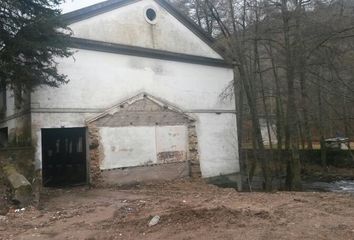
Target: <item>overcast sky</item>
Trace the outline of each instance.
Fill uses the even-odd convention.
[[[96,3],[106,1],[104,0],[65,0],[65,3],[62,4],[63,13],[71,12],[72,11],[88,6],[92,5]]]

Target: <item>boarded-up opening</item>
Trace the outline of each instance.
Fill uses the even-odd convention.
[[[47,187],[58,187],[78,185],[86,183],[87,179],[86,143],[86,128],[62,128],[60,129],[42,129],[42,164],[43,184]]]
[[[179,162],[187,161],[188,139],[187,127],[183,125],[179,126],[163,126],[117,127],[101,127],[100,130],[101,140],[103,151],[103,158],[101,164],[101,170],[106,170],[118,168],[141,166],[156,164]]]
[[[195,119],[184,113],[184,111],[169,103],[145,93],[141,93],[120,103],[119,103],[100,114],[86,121],[90,136],[90,177],[93,184],[97,183],[124,184],[146,181],[158,180],[170,180],[182,177],[189,176],[189,164],[186,160],[194,160],[198,156],[197,145],[197,137],[195,131]]]

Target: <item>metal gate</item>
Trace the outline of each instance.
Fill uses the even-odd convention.
[[[84,184],[87,182],[87,171],[86,148],[86,128],[61,128],[59,129],[42,129],[42,165],[43,185],[47,187],[57,187],[70,186]]]

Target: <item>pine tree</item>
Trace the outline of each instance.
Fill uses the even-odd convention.
[[[66,25],[60,18],[60,12],[59,5],[63,0],[0,0],[0,81],[1,85],[12,89],[33,90],[34,87],[41,85],[48,85],[52,87],[57,87],[61,84],[67,83],[68,79],[65,75],[58,73],[55,59],[59,57],[68,57],[73,54],[68,47],[69,42],[70,32]]]

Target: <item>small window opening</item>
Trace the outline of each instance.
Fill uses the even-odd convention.
[[[150,21],[154,21],[156,19],[157,15],[155,10],[151,8],[148,8],[146,11],[146,15],[147,17]]]
[[[6,85],[0,85],[0,112],[2,112],[2,113],[6,111],[7,107],[7,103],[6,100],[7,102],[6,93]]]
[[[7,147],[8,143],[8,129],[6,126],[5,128],[1,128],[0,131],[0,148],[2,148]]]

